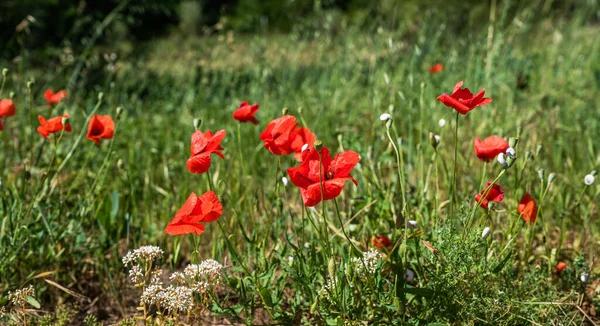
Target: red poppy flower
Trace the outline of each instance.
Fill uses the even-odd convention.
[[[392,240],[388,237],[383,235],[381,235],[371,238],[371,243],[375,246],[379,248],[388,247],[392,245],[393,244]]]
[[[16,112],[16,109],[14,103],[11,99],[4,99],[0,100],[0,118],[14,116]]]
[[[224,130],[220,130],[213,135],[210,130],[204,133],[198,130],[192,135],[191,142],[191,155],[186,164],[188,169],[191,173],[200,174],[205,173],[209,168],[211,163],[210,158],[210,154],[215,154],[224,159],[224,155],[220,151],[224,149],[220,145],[227,132]]]
[[[302,161],[302,152],[304,145],[309,145],[304,149],[310,149],[314,148],[314,143],[316,140],[316,135],[311,132],[307,127],[303,127],[297,129],[292,132],[291,137],[292,141],[290,147],[294,153],[294,156],[297,161],[300,162]]]
[[[444,68],[442,64],[438,63],[436,64],[435,64],[429,68],[429,72],[432,74],[435,74],[440,72],[443,71]]]
[[[559,274],[566,268],[567,264],[564,262],[559,262],[556,267],[556,269],[555,273],[558,274]]]
[[[251,122],[256,125],[258,121],[254,116],[259,109],[259,108],[258,104],[249,105],[248,101],[243,101],[240,105],[237,110],[233,113],[233,118],[241,122]]]
[[[59,91],[55,93],[52,89],[47,89],[44,93],[44,97],[46,100],[48,107],[52,106],[52,104],[58,104],[62,99],[67,97],[68,95],[66,91],[64,90],[59,90]]]
[[[275,155],[287,155],[292,153],[293,151],[291,147],[292,140],[293,140],[291,136],[298,124],[295,117],[290,115],[286,115],[269,122],[265,130],[261,133],[260,138],[264,143],[265,148]]]
[[[337,155],[332,159],[330,154],[327,148],[323,146],[321,150],[321,155],[323,178],[324,199],[329,200],[338,196],[342,190],[346,181],[350,180],[357,185],[357,181],[349,173],[360,160],[359,156],[356,152],[348,150],[342,153]],[[298,167],[286,169],[292,183],[300,188],[301,193],[305,206],[316,206],[321,200],[321,181],[319,175],[319,154],[316,149],[302,151],[302,162]]]
[[[98,145],[100,145],[100,139],[109,139],[113,137],[114,133],[114,121],[110,116],[106,115],[100,115],[94,114],[91,119],[88,126],[88,131],[86,137],[90,140],[94,141]]]
[[[488,190],[487,195],[483,197],[485,190],[490,186],[491,182],[488,182],[485,187],[480,194],[475,195],[475,201],[480,203],[481,207],[487,210],[489,201],[498,202],[502,202],[504,197],[504,191],[499,184],[493,184],[493,186]]]
[[[70,122],[63,126],[63,119],[68,119],[70,114],[64,114],[64,115],[51,118],[47,120],[41,115],[38,116],[38,120],[40,124],[37,128],[38,133],[46,139],[48,139],[49,134],[54,133],[61,132],[63,129],[67,132],[71,132],[71,127]]]
[[[525,193],[521,199],[518,206],[518,212],[524,220],[528,223],[534,223],[536,220],[538,212],[538,208],[536,203],[529,193]]]
[[[445,105],[454,109],[460,113],[464,115],[478,106],[483,106],[488,104],[493,100],[490,98],[483,98],[485,91],[484,89],[480,91],[475,95],[472,94],[468,88],[461,88],[463,84],[463,81],[461,81],[455,85],[453,92],[451,95],[445,93],[436,98]]]
[[[196,196],[195,192],[189,196],[185,203],[165,229],[165,233],[172,235],[182,235],[192,233],[198,235],[204,233],[204,225],[200,223],[206,223],[213,222],[220,218],[223,212],[223,208],[216,194],[212,191],[208,191],[200,196]]]
[[[494,159],[497,155],[501,153],[505,153],[509,147],[509,143],[501,137],[495,136],[490,136],[481,141],[479,137],[474,139],[474,146],[476,154],[479,159],[483,161],[488,162]]]

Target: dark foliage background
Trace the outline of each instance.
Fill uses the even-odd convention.
[[[112,24],[110,29],[103,30],[99,42],[121,38],[133,42],[147,40],[174,30],[189,34],[209,34],[223,29],[246,33],[283,32],[296,32],[301,36],[306,36],[317,30],[323,29],[335,32],[351,26],[374,30],[378,27],[395,28],[408,24],[427,9],[439,8],[440,21],[448,24],[450,32],[464,32],[467,20],[487,20],[490,2],[474,0],[459,1],[415,0],[400,1],[394,0],[171,0],[1,0],[0,5],[0,42],[2,46],[1,58],[12,59],[25,49],[33,50],[46,49],[50,46],[59,46],[67,42],[76,51],[78,46],[84,45],[101,22],[112,12],[116,15],[118,24]],[[508,8],[504,14],[509,16],[526,6],[537,6],[539,15],[570,15],[577,9],[587,13],[586,19],[597,22],[600,15],[597,0],[531,1],[498,1],[498,7]]]

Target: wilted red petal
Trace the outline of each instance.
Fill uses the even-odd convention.
[[[518,212],[524,220],[528,223],[533,223],[537,220],[538,208],[536,203],[532,196],[528,193],[525,193],[522,197],[519,203],[518,208]]]

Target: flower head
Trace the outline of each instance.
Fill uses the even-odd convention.
[[[196,174],[201,174],[206,172],[210,167],[211,162],[210,155],[215,154],[224,159],[224,155],[220,152],[224,149],[220,145],[227,132],[224,130],[220,130],[213,135],[209,129],[205,134],[198,129],[192,136],[190,149],[191,155],[186,164],[187,167],[190,172]]]
[[[505,153],[509,147],[509,143],[501,137],[495,136],[489,136],[482,141],[480,138],[475,138],[474,142],[474,146],[475,152],[478,158],[483,161],[488,162],[492,160],[501,153]]]
[[[294,153],[294,157],[298,162],[302,162],[302,152],[307,149],[311,149],[314,148],[314,144],[316,140],[316,135],[307,128],[305,127],[295,129],[290,136],[291,140],[290,147]]]
[[[536,203],[529,193],[525,193],[521,199],[518,206],[518,212],[525,221],[527,223],[533,223],[536,221],[538,210],[537,204]]]
[[[10,99],[4,99],[0,100],[0,119],[3,118],[7,117],[14,116],[16,112],[16,108],[13,101]]]
[[[595,176],[593,174],[589,174],[584,177],[584,181],[585,185],[591,186],[595,181]]]
[[[472,94],[468,88],[462,88],[463,80],[456,84],[453,91],[451,95],[445,93],[436,98],[445,105],[454,109],[459,113],[464,115],[478,106],[483,106],[488,104],[493,100],[490,98],[483,98],[485,90],[481,90],[475,95]]]
[[[247,101],[243,101],[239,106],[237,110],[233,114],[233,118],[241,122],[250,122],[254,124],[258,124],[258,120],[254,116],[259,109],[258,104],[254,104],[250,105]]]
[[[489,235],[490,231],[490,228],[489,227],[485,227],[482,232],[481,237],[485,239]]]
[[[566,267],[568,265],[564,262],[559,262],[556,267],[556,274],[560,274]]]
[[[189,196],[185,203],[165,229],[165,233],[172,235],[180,235],[192,233],[198,235],[204,233],[204,227],[203,223],[213,222],[220,218],[222,214],[223,208],[216,194],[212,191],[208,191],[200,196],[196,196],[195,192]]]
[[[444,68],[442,64],[438,63],[437,63],[433,65],[429,68],[429,72],[432,74],[435,74],[443,71]]]
[[[485,187],[483,191],[475,196],[475,201],[479,203],[482,208],[487,210],[489,201],[498,202],[502,202],[504,197],[504,191],[501,186],[494,183],[490,188],[491,182],[488,182]],[[486,190],[488,190],[486,194]]]
[[[324,200],[329,200],[338,196],[342,190],[346,181],[350,180],[357,185],[357,181],[349,173],[360,160],[359,156],[356,152],[348,150],[342,153],[337,155],[332,159],[328,149],[324,145],[319,153],[316,149],[308,149],[302,152],[302,163],[297,167],[287,169],[288,174],[292,183],[300,188],[302,197],[306,206],[316,206],[321,200],[321,179],[324,192]],[[320,167],[319,161],[323,162]],[[320,171],[323,173],[320,177]]]
[[[94,114],[91,119],[88,126],[88,131],[86,137],[90,140],[94,141],[98,145],[100,145],[100,139],[109,139],[113,137],[114,133],[114,121],[110,116],[106,115],[100,115]]]
[[[51,118],[47,120],[41,115],[38,116],[38,120],[40,124],[37,128],[38,133],[46,139],[48,139],[49,134],[54,133],[60,132],[64,129],[67,132],[71,132],[71,125],[68,123],[63,125],[63,119],[68,119],[70,114],[64,114],[64,115]]]
[[[292,135],[298,124],[295,117],[290,115],[285,115],[270,122],[262,133],[261,132],[260,138],[264,143],[265,148],[275,155],[287,155],[293,152],[291,145],[293,140]]]
[[[46,101],[48,106],[51,107],[53,104],[57,104],[69,95],[67,93],[65,90],[59,90],[59,91],[55,93],[52,89],[47,89],[44,93],[44,97]]]
[[[378,235],[380,236],[373,237],[371,238],[371,242],[375,247],[382,248],[391,246],[393,244],[392,240],[388,237],[384,235]]]

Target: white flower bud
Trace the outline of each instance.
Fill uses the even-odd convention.
[[[550,174],[549,172],[548,179],[548,184],[552,183],[556,176],[557,175],[553,172],[551,172]]]
[[[595,176],[591,174],[589,174],[584,177],[584,181],[585,185],[589,185],[588,186],[592,185],[595,181]]]
[[[415,276],[415,272],[410,269],[407,269],[406,271],[405,280],[409,282],[413,281]]]
[[[497,155],[497,160],[502,167],[506,167],[508,166],[508,162],[507,164],[504,153],[501,153]]]
[[[440,127],[444,127],[446,125],[446,121],[445,119],[441,119],[438,121],[438,124]]]
[[[281,179],[284,186],[287,186],[288,184],[288,179],[286,177],[282,177],[282,179]]]
[[[589,274],[587,273],[582,273],[580,276],[580,281],[584,283],[587,283],[589,279]]]
[[[379,119],[384,122],[387,122],[390,118],[391,120],[391,115],[387,113],[382,113],[384,114],[381,114]]]
[[[441,139],[440,135],[434,135],[434,137],[437,143],[438,143],[442,140]]]
[[[490,229],[489,227],[485,227],[482,232],[481,236],[482,238],[486,238],[489,234],[490,233]]]
[[[411,220],[407,221],[407,228],[412,229],[417,229],[418,227],[418,223],[414,220]]]
[[[506,150],[506,156],[513,157],[517,156],[516,155],[516,152],[514,148],[510,147]]]

